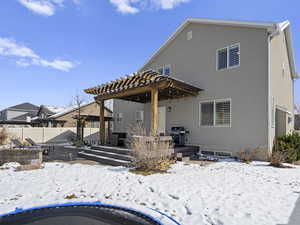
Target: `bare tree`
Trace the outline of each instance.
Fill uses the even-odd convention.
[[[81,116],[81,110],[82,106],[85,101],[85,99],[81,96],[78,94],[77,93],[74,97],[74,100],[73,101],[75,104],[76,105],[78,118],[82,117]]]
[[[72,104],[74,107],[75,105],[77,116],[76,114],[77,126],[76,142],[76,146],[77,145],[81,146],[83,144],[84,128],[84,122],[85,122],[81,115],[82,115],[82,106],[84,105],[85,99],[84,97],[78,94],[77,94],[73,97]]]

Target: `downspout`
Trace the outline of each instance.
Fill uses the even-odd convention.
[[[276,24],[275,30],[273,32],[269,33],[268,34],[268,88],[268,97],[267,101],[268,107],[267,106],[268,116],[268,129],[267,131],[268,141],[267,145],[269,153],[271,153],[272,149],[271,137],[272,117],[274,115],[271,115],[272,111],[271,106],[272,108],[271,101],[271,40],[274,36],[279,34],[280,30],[279,31],[279,26]]]

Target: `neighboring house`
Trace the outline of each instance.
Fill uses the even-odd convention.
[[[48,126],[50,127],[54,125],[56,127],[76,127],[78,114],[79,110],[78,106],[71,106],[66,109],[59,112],[50,116],[46,118],[49,122]],[[82,116],[85,120],[85,127],[88,128],[99,128],[99,117],[100,109],[98,104],[94,101],[92,102],[86,103],[81,105],[80,110],[81,118]],[[110,120],[112,113],[108,108],[105,108],[105,116],[107,120]],[[57,123],[54,121],[62,121],[61,123]]]
[[[33,124],[32,123],[31,119],[36,116],[37,113],[39,109],[39,107],[30,103],[26,102],[28,103],[24,103],[9,107],[5,109],[0,112],[0,125],[3,126],[22,126],[30,126]]]
[[[229,152],[234,154],[249,148],[263,147],[265,151],[264,157],[271,152],[276,135],[284,135],[292,132],[294,128],[294,101],[293,94],[294,80],[299,77],[295,70],[290,23],[286,21],[280,23],[237,21],[201,19],[187,19],[177,30],[155,53],[139,71],[154,70],[165,76],[186,82],[202,89],[197,96],[159,101],[158,118],[158,126],[159,132],[169,136],[171,127],[176,126],[183,126],[189,131],[187,143],[191,145],[196,145],[208,150]],[[150,131],[151,111],[151,103],[144,104],[121,100],[114,100],[114,131],[125,132],[129,124],[141,119],[146,127]],[[98,95],[103,90],[98,87],[86,90],[87,93]],[[113,92],[107,96],[119,96]],[[129,87],[128,94],[135,92]],[[164,89],[159,89],[160,94]],[[98,96],[100,100],[103,96]]]
[[[41,105],[38,110],[37,115],[33,118],[32,119],[34,128],[35,127],[63,127],[66,121],[64,121],[53,119],[49,119],[49,117],[58,113],[65,111],[68,108],[64,107],[59,107],[53,106]]]

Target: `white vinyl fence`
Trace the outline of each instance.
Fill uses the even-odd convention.
[[[68,128],[5,128],[8,133],[9,133],[10,137],[20,139],[24,141],[26,138],[30,138],[37,143],[54,143],[69,142],[76,134],[76,127],[72,127]],[[84,128],[84,139],[88,141],[97,142],[99,139],[99,128]]]

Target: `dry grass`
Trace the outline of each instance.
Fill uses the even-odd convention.
[[[146,136],[146,131],[143,124],[135,124],[130,127],[128,131],[128,135],[127,144],[132,150],[132,164],[137,171],[150,172],[156,172],[167,171],[170,166],[174,161],[170,159],[173,152],[173,148],[172,144],[168,141],[161,141],[159,137],[150,136]]]
[[[248,148],[242,151],[237,153],[237,155],[240,161],[244,162],[245,163],[251,163],[254,159],[255,155],[255,151],[254,153],[253,149]]]
[[[142,136],[134,136],[131,143],[132,155],[133,158],[132,163],[135,168],[139,170],[148,171],[157,171],[166,170],[167,165],[169,165],[171,157],[172,151],[172,145],[168,142],[163,142],[159,141],[159,138],[154,138],[149,141],[148,137]]]
[[[270,157],[270,163],[269,165],[274,167],[281,168],[291,168],[293,167],[289,166],[282,164],[285,162],[286,158],[286,154],[282,153],[284,152],[274,151]]]
[[[7,141],[9,137],[9,135],[5,128],[3,128],[0,132],[0,145],[4,145],[7,144]]]
[[[261,146],[256,147],[258,148],[246,148],[246,149],[242,151],[237,153],[237,156],[239,160],[245,163],[250,163],[254,160],[258,159],[259,158],[263,155],[263,152],[265,152],[265,148]]]
[[[129,171],[135,174],[146,176],[155,174],[160,173],[167,173],[167,170],[171,168],[171,165],[175,163],[177,161],[173,160],[162,160],[162,161],[157,163],[159,164],[157,165],[155,170],[153,170],[135,169]]]
[[[22,165],[16,168],[15,171],[23,171],[34,170],[41,169],[44,167],[40,164],[33,164],[31,165]]]
[[[295,162],[294,163],[294,164],[300,166],[300,160],[299,160]]]
[[[65,199],[74,199],[78,198],[75,194],[72,194],[65,196]]]

